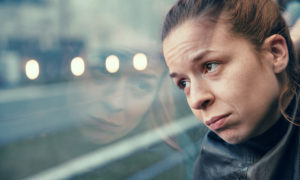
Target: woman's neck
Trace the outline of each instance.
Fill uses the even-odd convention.
[[[243,143],[250,148],[249,149],[254,151],[255,152],[260,154],[261,155],[265,154],[267,152],[279,143],[280,141],[286,133],[289,125],[289,122],[282,116],[274,125],[265,132],[262,134],[247,141],[248,142]]]

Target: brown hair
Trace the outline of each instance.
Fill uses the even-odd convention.
[[[255,47],[257,51],[261,51],[264,40],[270,36],[276,34],[278,34],[284,37],[286,41],[289,53],[289,62],[286,69],[287,77],[288,77],[287,88],[281,93],[279,103],[281,112],[285,117],[286,119],[291,120],[288,114],[285,114],[284,103],[287,98],[291,96],[299,96],[299,90],[300,72],[299,65],[291,38],[290,37],[289,30],[276,3],[271,0],[179,0],[170,10],[165,19],[162,32],[162,41],[166,38],[173,29],[189,19],[201,17],[200,16],[208,18],[211,22],[217,22],[220,17],[224,18],[225,21],[231,23],[231,31],[249,40]]]

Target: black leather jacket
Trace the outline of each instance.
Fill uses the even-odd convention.
[[[300,127],[293,125],[283,118],[281,118],[276,124],[263,134],[250,140],[245,143],[234,145],[228,144],[211,131],[208,132],[202,144],[200,153],[194,167],[194,174],[193,179],[196,180],[246,180],[300,180]]]

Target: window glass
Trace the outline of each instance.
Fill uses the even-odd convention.
[[[186,103],[184,95],[172,83],[161,53],[160,33],[163,19],[167,11],[176,0],[109,0],[0,0],[0,7],[0,179],[14,180],[19,179],[131,179],[191,179],[193,165],[206,129],[198,120],[193,117]]]

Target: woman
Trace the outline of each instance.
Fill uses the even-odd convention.
[[[89,68],[89,74],[92,80],[87,83],[85,95],[83,99],[88,102],[81,111],[80,122],[78,126],[79,131],[87,142],[88,146],[98,145],[102,147],[109,147],[109,144],[115,144],[124,142],[129,139],[139,137],[150,130],[155,133],[159,133],[162,141],[152,144],[147,145],[141,149],[137,149],[129,155],[115,162],[109,164],[102,168],[79,177],[79,179],[96,179],[109,177],[111,179],[124,179],[125,176],[129,179],[138,179],[142,176],[148,176],[143,179],[150,179],[159,177],[165,179],[190,179],[192,168],[187,168],[192,166],[196,156],[196,148],[199,136],[183,133],[177,134],[171,137],[158,127],[170,125],[176,117],[172,89],[172,82],[168,77],[167,69],[160,52],[153,50],[148,50],[145,54],[147,57],[147,65],[145,69],[141,70],[137,70],[133,64],[133,59],[138,51],[121,50],[100,51],[101,57],[97,56],[98,63]],[[119,57],[119,67],[116,71],[112,71],[108,68],[113,66],[106,66],[112,57]],[[112,149],[110,153],[120,152],[120,149]],[[136,141],[138,145],[145,142]],[[187,145],[181,149],[182,144]],[[181,150],[179,153],[174,150]]]
[[[162,61],[161,55],[154,50],[146,54],[131,50],[104,50],[100,52],[100,58],[97,56],[98,63],[91,67],[90,75],[92,80],[87,87],[86,99],[91,99],[90,103],[86,108],[88,112],[83,112],[84,125],[81,127],[81,131],[92,141],[99,144],[107,144],[121,139],[126,136],[135,135],[150,129],[155,124],[160,123],[164,120],[171,119],[174,113],[173,106],[173,100],[171,94],[167,94],[166,90],[170,88],[171,81],[166,76],[166,67],[161,67]],[[146,60],[145,69],[138,70],[134,67],[133,58],[138,54],[142,60]],[[119,60],[119,68],[111,72],[109,64],[111,62],[111,67],[113,67],[114,58]],[[166,110],[162,113],[158,114],[156,108]],[[165,95],[161,96],[162,92]]]
[[[195,116],[201,120],[210,130],[207,134],[201,148],[200,153],[194,168],[194,179],[300,179],[300,140],[299,120],[299,65],[287,27],[276,4],[271,0],[253,0],[249,1],[231,0],[180,0],[171,9],[165,19],[162,35],[164,56],[172,78],[177,86],[184,91],[189,105]]]

